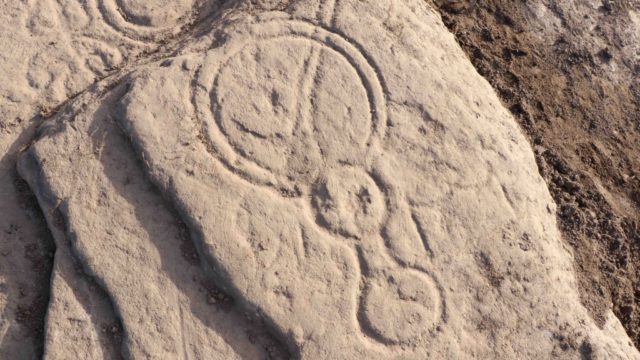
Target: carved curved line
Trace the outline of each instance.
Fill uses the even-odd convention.
[[[421,224],[420,224],[418,216],[415,211],[410,211],[411,213],[411,218],[417,232],[420,238],[422,244],[426,253],[431,257],[435,256],[434,255],[433,251],[430,246],[428,237],[425,230]]]
[[[320,45],[336,52],[342,57],[347,60],[356,71],[367,91],[367,95],[369,99],[369,106],[372,111],[372,118],[375,119],[374,124],[374,131],[371,138],[384,138],[387,123],[388,113],[387,103],[388,93],[386,83],[376,63],[363,47],[356,42],[345,35],[336,31],[301,20],[273,20],[263,24],[276,23],[287,25],[286,29],[290,31],[289,35],[298,36],[312,40],[316,42]],[[263,37],[268,38],[269,34]]]
[[[432,342],[434,338],[438,336],[438,327],[447,323],[448,319],[447,303],[444,294],[444,289],[439,280],[432,272],[410,267],[399,267],[399,271],[405,271],[414,274],[419,277],[428,279],[434,286],[436,291],[432,294],[436,303],[438,303],[438,308],[433,310],[437,314],[437,318],[432,327],[424,330],[429,334],[429,338],[422,341],[427,343]],[[366,283],[360,285],[364,288],[358,295],[356,316],[359,328],[365,339],[372,343],[388,347],[401,348],[406,345],[404,341],[395,341],[386,338],[377,331],[366,317],[364,310],[367,296],[371,290],[370,280]],[[358,259],[362,261],[360,253]]]
[[[179,18],[177,23],[173,26],[163,27],[157,27],[141,25],[128,21],[121,12],[119,4],[121,0],[94,0],[97,2],[96,6],[105,23],[119,33],[133,40],[147,42],[151,42],[156,41],[159,36],[166,35],[171,35],[180,31],[184,26],[188,24],[189,20],[193,14],[193,9],[182,17]]]
[[[228,65],[231,59],[247,47],[260,41],[284,38],[310,40],[324,49],[335,53],[346,60],[356,72],[367,95],[372,118],[372,130],[368,137],[367,145],[371,146],[376,138],[384,138],[387,121],[387,110],[386,101],[388,93],[378,70],[360,46],[355,46],[353,41],[346,38],[323,27],[299,20],[272,20],[254,25],[254,29],[274,24],[282,26],[273,33],[272,29],[267,28],[265,32],[257,32],[255,41],[247,41],[229,53],[225,55],[225,60],[218,66],[214,66],[210,69],[214,77],[212,82],[204,81],[206,89],[207,83],[213,83],[212,94],[219,85],[218,80],[221,69]],[[219,128],[219,116],[214,109],[214,102],[210,95],[204,98],[204,104],[208,105],[209,111],[203,111],[199,109],[198,113],[207,117],[207,113],[214,117],[213,121],[203,121],[202,125],[206,132],[218,159],[224,164],[227,169],[247,180],[263,185],[275,186],[284,194],[293,193],[294,186],[290,182],[271,173],[251,160],[240,156],[229,142],[227,134],[218,134],[215,128]],[[212,133],[220,136],[225,144],[218,144]],[[204,67],[198,76],[203,77]],[[208,123],[213,123],[218,126],[208,126]],[[252,165],[243,164],[246,160]]]
[[[307,74],[303,74],[302,82],[300,87],[300,91],[304,98],[302,104],[298,101],[299,106],[297,115],[299,124],[302,125],[305,123],[304,118],[304,114],[311,114],[312,118],[316,110],[315,105],[311,100],[314,92],[314,85],[316,85],[318,76],[318,66],[324,49],[312,47],[310,53],[306,70]],[[314,143],[322,157],[322,147],[317,136],[317,129],[316,122],[311,119],[310,129],[315,141]]]
[[[327,0],[321,5],[317,15],[318,20],[332,26],[334,18],[335,10],[336,0]]]
[[[354,68],[364,87],[368,97],[370,110],[374,115],[371,116],[374,118],[380,118],[379,113],[376,109],[377,105],[370,99],[376,96],[371,95],[374,91],[371,86],[366,85],[371,82],[363,80],[368,78],[358,67],[358,64],[353,61],[342,53],[339,48],[327,46],[329,44],[322,43],[318,40],[304,36],[288,36],[284,35],[273,38],[259,39],[263,41],[268,40],[282,39],[297,40],[314,40],[319,45],[329,51],[345,59]],[[219,67],[218,73],[224,68],[225,68],[233,57],[244,50],[249,46],[258,42],[252,42],[247,44],[238,51],[229,56],[229,58],[223,65]],[[368,135],[369,140],[367,142],[368,144],[372,143],[370,139],[374,136],[376,132],[382,130],[379,126],[374,126],[374,130]],[[219,87],[219,75],[216,75],[212,92]],[[216,119],[219,126],[223,126],[220,119]],[[211,104],[212,107],[217,106],[218,102],[216,98],[216,102]],[[384,111],[384,121],[386,124],[386,111]],[[229,136],[223,130],[225,137]],[[375,120],[371,122],[375,124]],[[377,119],[381,122],[381,119]]]
[[[434,284],[437,290],[437,295],[440,300],[440,319],[438,323],[434,325],[434,329],[437,329],[438,325],[445,324],[448,322],[448,313],[447,304],[444,287],[438,277],[431,271],[427,269],[423,269],[415,267],[410,267],[409,270],[417,273],[423,276],[428,276]]]
[[[438,296],[440,300],[440,320],[434,327],[435,329],[439,325],[447,323],[448,319],[448,314],[447,303],[444,295],[445,291],[440,280],[437,277],[429,268],[418,264],[409,264],[391,252],[389,246],[385,243],[382,247],[387,258],[405,271],[412,271],[430,277],[438,291]],[[385,204],[386,212],[381,231],[389,220],[390,212],[389,207],[393,206],[398,207],[404,201],[394,188],[380,172],[373,170],[368,173],[385,197]],[[429,245],[425,235],[418,222],[413,208],[408,210],[411,217],[412,223],[414,223],[427,253],[433,259],[434,253]],[[410,206],[408,203],[404,205]]]

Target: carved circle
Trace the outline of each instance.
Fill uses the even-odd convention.
[[[194,12],[195,0],[178,0],[174,1],[156,0],[96,0],[98,9],[107,24],[124,35],[134,40],[151,41],[156,41],[165,36],[175,35],[190,21]]]
[[[364,323],[377,339],[389,344],[410,344],[429,334],[429,332],[434,330],[441,321],[443,312],[441,295],[436,283],[429,275],[414,270],[400,269],[393,272],[389,275],[371,279],[365,292],[362,313]]]
[[[269,172],[294,180],[313,178],[320,161],[318,152],[307,139],[308,135],[299,125],[301,114],[299,79],[304,71],[304,54],[309,52],[309,43],[303,39],[274,38],[247,45],[244,49],[233,56],[221,67],[212,90],[212,110],[215,114],[216,124],[224,138],[237,154]],[[291,164],[300,164],[297,169]]]
[[[312,184],[317,177],[319,169],[326,163],[351,163],[363,157],[371,143],[383,137],[387,119],[385,97],[382,85],[374,68],[356,45],[339,35],[310,23],[294,20],[274,20],[252,25],[253,36],[243,38],[235,43],[233,39],[222,57],[218,53],[205,60],[198,79],[200,89],[196,89],[195,101],[207,140],[217,157],[231,171],[254,183],[273,187],[285,194],[299,195],[298,189]]]
[[[372,178],[365,172],[357,168],[343,167],[328,172],[321,177],[314,187],[312,200],[320,222],[332,230],[344,236],[359,238],[370,235],[379,229],[385,213],[384,197]]]

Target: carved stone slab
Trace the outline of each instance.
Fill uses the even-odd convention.
[[[210,276],[236,300],[236,306],[262,322],[286,347],[291,356],[310,359],[532,358],[595,356],[603,358],[639,358],[614,316],[604,329],[599,329],[579,302],[570,254],[563,245],[555,224],[555,207],[538,172],[531,148],[486,81],[476,72],[434,12],[423,1],[297,1],[284,12],[229,12],[211,47],[203,40],[162,61],[143,66],[126,76],[113,90],[101,89],[70,106],[70,120],[59,119],[22,158],[36,163],[42,172],[24,172],[39,195],[50,194],[68,207],[64,212],[77,239],[76,251],[111,296],[124,325],[126,353],[136,358],[190,357],[186,335],[225,333],[206,320],[193,320],[198,308],[184,308],[190,293],[187,268],[168,250],[172,219],[165,208],[174,208],[189,230],[202,263],[202,276]],[[192,347],[233,352],[211,335]],[[162,205],[155,191],[146,192],[142,172],[170,204]],[[118,131],[123,131],[136,152],[126,150]],[[132,6],[130,16],[135,18],[142,9]],[[198,328],[180,328],[186,320]],[[124,267],[136,272],[114,271]]]

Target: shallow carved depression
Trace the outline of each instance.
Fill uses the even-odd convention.
[[[128,21],[140,25],[157,27],[159,26],[176,25],[179,19],[189,14],[190,11],[193,6],[193,0],[181,0],[177,1],[159,0],[116,0],[120,11]]]

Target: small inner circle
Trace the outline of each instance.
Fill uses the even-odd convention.
[[[321,222],[332,230],[345,236],[357,238],[361,238],[375,232],[380,227],[385,211],[385,204],[383,194],[368,174],[360,169],[347,167],[329,171],[318,181],[313,190],[313,202]]]
[[[390,342],[395,344],[408,343],[420,337],[432,329],[439,323],[442,312],[440,294],[436,285],[432,278],[426,274],[408,270],[398,270],[386,278],[373,279],[365,295],[364,310],[363,314],[367,324],[373,332]]]
[[[121,12],[127,19],[127,21],[144,26],[163,27],[169,25],[175,25],[182,18],[190,13],[193,7],[193,0],[116,0]]]

